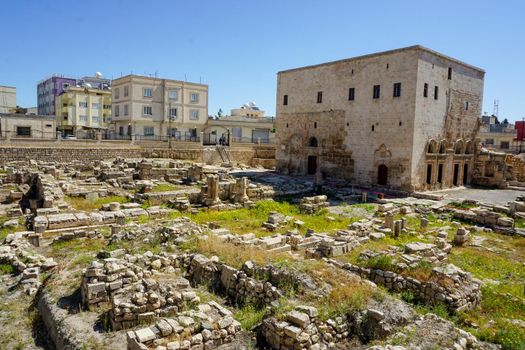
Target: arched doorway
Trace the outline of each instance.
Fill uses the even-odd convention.
[[[309,147],[318,147],[318,142],[316,138],[315,137],[311,137],[309,140]]]
[[[388,175],[388,168],[386,165],[382,164],[378,166],[378,173],[377,184],[380,185],[387,185]]]

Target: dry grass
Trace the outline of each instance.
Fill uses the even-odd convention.
[[[343,315],[356,310],[364,308],[369,298],[374,296],[375,292],[370,286],[359,279],[339,269],[327,264],[323,261],[317,260],[313,261],[303,261],[304,271],[308,273],[315,279],[319,285],[330,285],[330,292],[315,304],[319,310],[321,319],[325,320],[329,318]]]
[[[98,198],[97,200],[91,201],[85,199],[81,197],[76,197],[66,196],[65,201],[71,205],[75,209],[81,211],[91,211],[99,209],[104,205],[113,202],[125,203],[129,201],[125,196],[111,196]]]
[[[182,248],[208,256],[216,255],[225,263],[234,267],[240,268],[245,261],[250,260],[259,265],[263,265],[278,260],[288,258],[287,254],[271,253],[265,250],[256,248],[252,246],[239,246],[226,242],[221,241],[216,235],[209,235],[204,238],[195,238],[186,244],[182,246]]]

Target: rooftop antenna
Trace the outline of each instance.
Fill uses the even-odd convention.
[[[187,82],[187,79],[186,74],[184,74],[185,78],[185,82]]]
[[[497,117],[498,117],[499,113],[499,100],[494,100],[493,115]]]

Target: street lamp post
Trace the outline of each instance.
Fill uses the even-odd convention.
[[[168,127],[168,137],[169,149],[173,148],[172,147],[172,137],[171,122],[172,120],[171,103],[169,103],[168,118],[169,116]]]

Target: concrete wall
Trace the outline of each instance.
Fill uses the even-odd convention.
[[[31,136],[38,139],[43,138],[51,139],[56,138],[56,121],[54,117],[42,116],[34,116],[19,114],[0,114],[0,135],[4,138],[17,138],[17,127],[29,127],[31,131]]]

